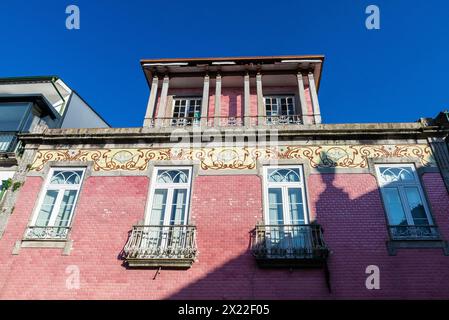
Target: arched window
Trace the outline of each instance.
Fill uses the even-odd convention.
[[[184,167],[182,168],[156,168],[153,175],[155,178],[150,190],[149,202],[148,207],[150,211],[146,213],[146,224],[151,225],[183,225],[187,224],[190,193],[191,175],[191,167]]]
[[[301,166],[288,166],[284,167],[266,167],[264,171],[265,181],[265,223],[269,225],[298,225],[308,223],[308,217],[305,196],[305,188],[302,176],[303,174]]]
[[[424,226],[433,224],[429,209],[425,199],[423,192],[414,164],[380,164],[376,166],[376,172],[385,208],[387,212],[388,219],[391,226]]]
[[[54,168],[51,169],[45,185],[45,190],[40,197],[38,205],[38,209],[33,217],[31,225],[28,231],[28,237],[47,238],[45,237],[56,238],[62,238],[67,235],[68,227],[70,226],[75,206],[79,193],[80,188],[84,173],[84,169],[80,168]]]

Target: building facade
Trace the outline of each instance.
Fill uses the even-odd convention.
[[[7,299],[81,299],[328,299],[449,298],[449,194],[446,188],[448,155],[447,143],[448,129],[440,117],[407,123],[361,124],[322,124],[318,92],[324,60],[323,56],[281,56],[273,57],[174,59],[142,60],[141,64],[150,88],[150,93],[143,128],[49,129],[22,136],[24,158],[29,159],[25,172],[25,179],[7,227],[0,241],[0,298]]]

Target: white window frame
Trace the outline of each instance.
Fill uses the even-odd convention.
[[[309,218],[309,214],[307,196],[305,183],[304,176],[304,171],[302,165],[284,165],[280,166],[264,166],[263,171],[263,184],[264,192],[263,190],[264,200],[264,221],[266,225],[271,225],[270,221],[269,212],[269,193],[268,195],[269,188],[282,188],[283,217],[284,221],[284,225],[291,225],[291,217],[289,205],[288,194],[288,188],[300,188],[303,200],[304,224],[306,225],[310,223]],[[298,169],[299,173],[300,181],[298,182],[268,182],[268,170],[272,169]]]
[[[193,172],[192,167],[188,166],[183,167],[155,166],[152,173],[151,186],[149,192],[149,196],[147,202],[146,211],[144,219],[144,225],[149,225],[151,217],[155,191],[157,189],[168,189],[167,195],[166,204],[171,204],[165,206],[164,217],[164,222],[161,226],[170,226],[170,220],[171,212],[167,211],[172,209],[172,205],[174,189],[187,189],[186,206],[186,211],[184,216],[184,220],[182,225],[188,225],[190,209],[190,201],[192,178],[192,174]],[[157,175],[159,170],[188,170],[188,183],[157,183]]]
[[[384,188],[397,188],[403,209],[409,226],[413,226],[415,225],[408,202],[407,196],[406,196],[404,188],[407,187],[416,187],[420,195],[423,205],[428,221],[429,225],[434,225],[432,217],[422,187],[416,168],[414,164],[406,163],[400,164],[380,163],[376,163],[375,166],[376,175],[377,179],[385,209],[389,225],[391,225],[390,218],[384,198]],[[411,169],[414,177],[414,181],[406,181],[384,182],[382,181],[381,176],[380,167],[389,167],[393,168],[404,167]]]
[[[296,108],[296,106],[295,95],[264,95],[264,99],[265,113],[267,117],[276,117],[289,116],[293,116],[297,115]],[[286,98],[290,98],[292,99],[293,109],[293,113],[289,115],[289,110],[287,106],[287,114],[281,114],[273,115],[274,114],[268,115],[267,110],[266,98],[272,99],[276,99],[276,102],[279,108],[278,111],[282,111],[281,106],[280,100],[283,98],[288,99]]]
[[[51,213],[49,221],[46,227],[55,227],[54,225],[62,203],[62,199],[66,190],[76,190],[77,192],[72,208],[67,226],[70,227],[72,223],[75,210],[81,189],[84,179],[85,172],[86,168],[82,167],[52,167],[49,171],[39,197],[38,204],[33,214],[31,222],[29,226],[34,227],[40,211],[44,200],[48,190],[53,190],[58,191],[58,195],[55,201],[55,204]],[[50,184],[50,182],[53,177],[55,171],[81,171],[80,183],[76,185],[72,184]]]
[[[195,100],[195,101],[198,100],[200,101],[199,108],[199,113],[201,114],[202,101],[202,97],[192,96],[190,97],[181,96],[177,97],[174,97],[173,100],[173,107],[172,105],[173,115],[172,113],[173,118],[178,119],[184,119],[189,118],[188,113],[189,107],[190,109],[191,102]],[[183,100],[187,101],[186,102],[184,113],[185,114],[184,117],[180,117],[180,116],[175,117],[175,109],[176,101],[181,101]],[[181,108],[181,105],[178,107]]]

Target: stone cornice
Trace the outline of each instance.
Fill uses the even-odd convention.
[[[258,135],[269,136],[274,133],[273,129],[277,130],[277,136],[279,140],[305,139],[315,140],[326,139],[345,140],[350,139],[354,140],[361,139],[419,139],[434,136],[444,136],[448,134],[449,130],[434,126],[426,126],[418,122],[413,123],[403,123],[329,124],[307,125],[295,126],[291,125],[285,126],[256,127],[248,128],[244,127],[226,128],[219,128],[209,127],[202,129],[195,127],[186,127],[175,131],[171,128],[108,128],[86,129],[46,129],[41,133],[20,134],[20,139],[27,144],[44,144],[62,143],[67,144],[90,143],[138,143],[169,142],[174,135],[179,138],[186,137],[196,137],[201,135],[212,136],[223,136],[228,135],[237,137]]]

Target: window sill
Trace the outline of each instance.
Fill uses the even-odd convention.
[[[62,255],[69,255],[72,248],[73,241],[69,239],[46,240],[38,239],[24,239],[16,241],[15,245],[12,252],[13,255],[18,255],[22,247],[23,248],[37,248],[58,249],[62,249]]]
[[[449,256],[449,245],[447,241],[441,240],[418,240],[415,239],[411,240],[390,240],[386,242],[388,252],[390,256],[396,256],[398,249],[442,249],[445,256]]]

